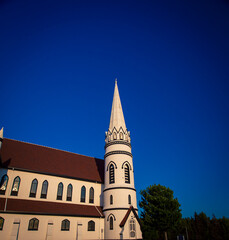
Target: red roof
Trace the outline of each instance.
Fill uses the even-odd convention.
[[[7,207],[5,213],[9,213],[32,214],[36,215],[36,214],[67,216],[72,216],[93,217],[104,217],[103,213],[102,212],[102,208],[99,206],[93,206],[77,204],[65,203],[61,203],[42,201],[29,200],[15,199],[8,198],[7,201]],[[1,198],[0,201],[0,212],[3,212],[5,204],[5,198]]]
[[[37,145],[4,138],[2,144],[0,152],[1,162],[1,167],[6,168],[14,168],[20,170],[30,171],[72,178],[92,181],[99,182],[103,183],[104,179],[104,160],[99,159],[68,152],[47,147]]]
[[[128,209],[126,214],[121,222],[119,226],[121,227],[125,227],[124,226],[128,218],[131,211],[133,212],[137,220],[141,227],[141,225],[140,220],[134,208],[132,207],[134,206],[130,206],[130,208]]]

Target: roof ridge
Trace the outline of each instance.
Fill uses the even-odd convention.
[[[46,146],[33,143],[31,143],[27,142],[14,139],[7,138],[3,138],[5,139],[14,141],[23,143],[31,145],[34,145],[40,147],[51,149],[59,151],[68,153],[82,156],[91,158],[95,158],[97,159],[104,160],[102,159],[95,157],[85,155],[72,152],[65,150],[58,149],[53,147]]]

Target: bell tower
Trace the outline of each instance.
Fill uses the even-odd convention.
[[[104,177],[105,175],[104,190],[104,206],[103,211],[105,218],[105,239],[125,239],[128,237],[124,237],[124,228],[121,223],[125,217],[127,213],[131,208],[135,213],[135,218],[137,210],[136,193],[134,182],[134,175],[131,148],[130,132],[127,130],[125,122],[122,108],[118,89],[117,80],[115,80],[115,86],[112,107],[109,128],[106,133],[105,144],[105,170]],[[135,235],[133,238],[141,239],[141,232],[138,226],[140,233]],[[130,238],[129,233],[125,233],[127,234],[129,239]]]

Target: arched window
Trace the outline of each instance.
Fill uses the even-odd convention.
[[[7,187],[8,181],[8,176],[6,174],[1,178],[0,187],[0,195],[4,195]]]
[[[95,222],[91,220],[91,221],[88,222],[88,231],[95,231]]]
[[[4,218],[0,217],[0,231],[3,230],[4,220]]]
[[[34,179],[32,182],[31,186],[30,193],[29,197],[34,197],[35,199],[36,195],[37,187],[38,183],[37,179]]]
[[[109,182],[110,184],[115,183],[114,167],[114,166],[112,163],[109,168]]]
[[[120,140],[123,140],[123,133],[121,131],[120,136]]]
[[[135,230],[136,232],[135,228],[136,230],[135,223],[135,222],[132,218],[130,221],[130,237],[135,237]]]
[[[69,184],[67,190],[67,201],[72,201],[72,192],[73,188],[71,184]]]
[[[95,188],[91,187],[89,193],[89,203],[94,203],[94,189]]]
[[[124,172],[125,174],[125,183],[130,183],[130,173],[128,164],[125,164]]]
[[[38,230],[39,222],[40,221],[36,218],[31,218],[33,219],[30,219],[28,227],[28,230],[33,230],[34,231]]]
[[[113,220],[114,222],[112,215],[110,218],[110,230],[113,230]]]
[[[45,180],[42,185],[41,195],[40,198],[42,198],[46,199],[47,197],[48,186],[48,182],[49,181]]]
[[[18,194],[20,183],[20,177],[18,176],[16,177],[15,178],[13,182],[11,193],[12,196],[17,196]]]
[[[85,202],[86,194],[86,189],[84,185],[81,189],[81,202]]]
[[[114,204],[113,203],[113,195],[110,195],[110,205]]]
[[[131,204],[131,195],[128,195],[128,204]]]
[[[113,139],[116,140],[117,139],[117,135],[115,131],[113,134]]]
[[[61,226],[61,231],[69,231],[70,229],[70,221],[67,219],[66,219],[62,221]]]
[[[59,183],[58,185],[57,194],[57,200],[62,200],[63,190],[63,183]]]

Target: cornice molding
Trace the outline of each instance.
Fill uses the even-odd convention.
[[[129,157],[133,157],[133,156],[130,152],[124,151],[112,151],[107,153],[104,155],[104,159],[105,158],[108,156],[116,154],[123,154],[131,156]]]
[[[110,208],[106,209],[103,209],[103,212],[113,210],[129,210],[129,208]],[[137,210],[139,209],[135,208],[134,207],[135,211],[139,211]]]
[[[132,190],[136,192],[136,189],[135,188],[127,187],[110,187],[112,188],[107,188],[102,191],[104,192],[109,190],[118,189],[127,189]]]
[[[114,141],[111,141],[105,144],[104,150],[105,149],[110,146],[116,144],[121,144],[129,146],[131,149],[131,144],[128,142],[124,140],[122,141],[112,140]]]

